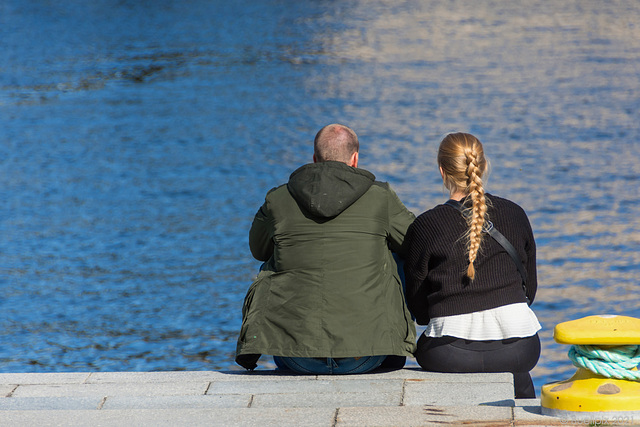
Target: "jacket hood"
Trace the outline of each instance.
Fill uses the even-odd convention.
[[[325,218],[335,217],[359,199],[371,186],[375,180],[375,175],[365,170],[352,167],[340,162],[328,161],[304,165],[291,174],[287,187],[290,193],[303,211],[316,217]]]

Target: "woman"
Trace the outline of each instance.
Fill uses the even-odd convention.
[[[440,372],[513,372],[516,398],[535,398],[535,391],[529,372],[537,363],[540,353],[540,343],[537,333],[541,328],[536,317],[526,302],[534,300],[537,288],[535,240],[526,213],[514,202],[485,193],[482,178],[488,167],[481,142],[471,134],[454,133],[446,136],[441,142],[437,159],[444,184],[450,193],[450,201],[421,214],[408,230],[405,242],[408,247],[408,256],[404,265],[408,306],[419,324],[428,325],[419,339],[416,358],[422,369]],[[486,232],[492,226],[503,234],[515,249],[524,269],[524,278],[520,273],[516,263],[502,245]],[[523,278],[527,286],[523,290]]]

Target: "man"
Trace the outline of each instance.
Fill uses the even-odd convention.
[[[236,362],[247,369],[254,369],[261,354],[273,355],[277,367],[302,373],[321,374],[336,374],[368,372],[393,359],[397,368],[403,366],[405,360],[415,349],[415,325],[405,304],[402,286],[392,252],[403,255],[403,243],[406,230],[415,218],[404,206],[387,183],[377,182],[373,174],[358,167],[358,139],[354,131],[344,125],[332,124],[321,129],[315,137],[313,163],[305,165],[293,172],[287,184],[271,190],[254,218],[249,237],[250,249],[255,258],[266,263],[248,291],[243,308],[243,321],[237,348]]]

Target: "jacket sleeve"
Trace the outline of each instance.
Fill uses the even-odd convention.
[[[267,261],[273,255],[274,249],[274,245],[272,237],[271,222],[268,206],[268,201],[266,201],[256,214],[253,221],[249,234],[249,244],[251,252],[255,259],[262,261]]]
[[[526,293],[531,305],[533,302],[537,292],[537,276],[536,245],[532,229],[528,219],[525,213],[526,231],[525,249],[526,253],[526,263],[525,267],[527,274]]]
[[[426,279],[428,274],[429,254],[425,246],[426,239],[419,234],[417,221],[409,227],[405,241],[406,249],[406,256],[404,264],[404,269],[406,285],[406,296],[407,306],[419,325],[424,325],[428,324],[430,319],[428,301],[429,288],[426,284]]]
[[[415,219],[415,215],[406,208],[397,195],[389,186],[389,229],[388,240],[390,249],[402,258],[406,257],[405,236],[409,227]]]

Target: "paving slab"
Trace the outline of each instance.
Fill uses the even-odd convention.
[[[331,427],[334,423],[336,410],[325,408],[298,408],[294,409],[282,408],[263,408],[258,411],[249,409],[218,408],[220,409],[138,409],[134,410],[66,411],[0,411],[0,426],[32,426],[47,427],[51,426],[80,427],[111,427],[134,426],[172,427],[187,425],[191,427],[207,426],[222,427],[236,426],[243,427],[297,427],[301,426],[318,427]]]
[[[432,405],[455,406],[462,404],[469,405],[495,404],[495,406],[513,406],[514,391],[512,382],[459,382],[454,375],[446,379],[442,378],[438,381],[413,379],[406,380],[403,404],[407,406]]]
[[[294,382],[273,378],[268,380],[256,381],[231,381],[213,382],[209,388],[208,393],[222,394],[227,393],[277,394],[316,393],[366,392],[373,393],[377,392],[396,393],[402,393],[403,385],[404,380],[398,379],[361,379],[354,377],[349,381],[345,381],[337,379],[311,379],[302,382],[300,381]]]
[[[336,427],[364,426],[373,427],[386,427],[391,426],[404,427],[448,424],[453,425],[471,424],[473,425],[510,426],[512,418],[512,408],[502,407],[461,406],[449,407],[425,405],[426,406],[364,408],[358,407],[353,408],[345,407],[339,409],[336,420]]]
[[[467,382],[504,382],[513,384],[513,375],[509,373],[458,373],[456,374],[424,371],[420,368],[403,368],[403,369],[392,371],[353,375],[341,375],[325,376],[319,375],[318,379],[346,380],[350,381],[355,378],[360,379],[366,379],[370,378],[379,379],[410,379],[441,382],[451,382],[454,377],[456,382],[464,383]],[[270,372],[276,373],[275,370]]]
[[[239,395],[227,394],[225,395],[176,396],[116,396],[106,398],[102,406],[102,410],[161,409],[169,409],[220,408],[248,408],[252,401],[252,395]]]
[[[17,387],[17,385],[15,384],[0,384],[0,397],[9,397]]]
[[[36,384],[20,385],[12,392],[12,398],[29,397],[88,397],[97,396],[102,397],[119,395],[128,396],[166,396],[189,395],[204,395],[209,387],[210,383],[206,382],[187,382],[183,383],[179,382],[171,383],[129,383],[119,384],[115,383],[97,384],[63,384],[59,385],[49,384]]]
[[[77,410],[97,410],[105,399],[101,397],[26,397],[24,398],[6,398],[0,399],[0,411],[33,410],[62,410],[66,411]]]
[[[91,374],[89,373],[0,373],[0,384],[79,384],[84,383]]]
[[[567,425],[567,421],[554,417],[542,415],[540,411],[539,402],[537,406],[529,405],[520,406],[514,408],[514,425],[524,425],[528,426],[537,425],[548,426]],[[589,425],[587,423],[583,425]]]
[[[228,376],[221,372],[211,371],[177,371],[173,372],[98,372],[90,374],[85,382],[89,384],[118,383],[156,383],[179,382],[208,382],[216,380],[222,380]]]
[[[271,378],[278,378],[283,380],[296,381],[307,381],[310,379],[317,379],[320,377],[316,375],[310,375],[298,374],[291,372],[272,370],[256,370],[254,371],[242,370],[236,371],[218,371],[219,375],[214,378],[215,381],[235,381],[239,380],[246,381],[259,381]],[[328,378],[334,378],[337,376],[328,376]],[[355,377],[355,375],[350,375],[349,377]],[[357,376],[359,379],[360,375]]]
[[[387,393],[379,392],[363,393],[311,393],[289,394],[265,394],[255,395],[251,404],[251,408],[276,407],[283,407],[296,408],[305,407],[328,408],[338,408],[344,406],[360,406],[364,407],[383,406],[399,406],[403,396],[399,393]]]

